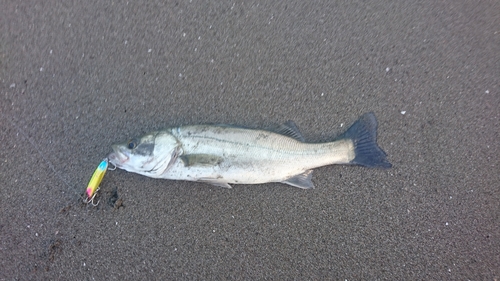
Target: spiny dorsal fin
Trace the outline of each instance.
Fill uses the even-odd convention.
[[[293,121],[290,120],[286,122],[279,127],[277,132],[283,135],[291,137],[302,142],[306,141],[305,140],[297,126]]]
[[[311,180],[312,176],[313,170],[308,170],[301,174],[297,175],[296,175],[282,182],[283,183],[287,184],[304,189],[309,189],[314,188],[314,185]]]

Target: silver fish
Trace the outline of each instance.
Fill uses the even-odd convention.
[[[306,143],[295,123],[288,121],[276,132],[254,129],[243,128],[227,125],[198,125],[177,127],[155,132],[112,146],[113,151],[108,157],[110,163],[121,169],[154,178],[203,182],[222,187],[231,188],[230,184],[258,184],[270,182],[279,182],[305,189],[314,188],[311,178],[313,168],[333,164],[352,164],[370,167],[390,168],[392,165],[386,160],[386,154],[376,143],[377,122],[374,113],[366,113],[343,134],[334,141],[323,143]]]

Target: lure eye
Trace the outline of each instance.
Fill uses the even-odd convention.
[[[130,149],[134,149],[137,145],[137,143],[135,141],[131,140],[127,145],[128,148]]]

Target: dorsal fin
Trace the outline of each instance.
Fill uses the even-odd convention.
[[[283,124],[278,128],[277,132],[283,135],[291,137],[302,142],[306,141],[305,140],[297,126],[293,121],[289,120]]]

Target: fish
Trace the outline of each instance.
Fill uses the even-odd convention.
[[[387,154],[377,145],[377,121],[375,115],[371,112],[363,115],[346,131],[331,142],[314,143],[306,142],[294,121],[287,121],[275,131],[247,128],[230,125],[196,125],[173,127],[149,133],[112,146],[113,151],[108,156],[109,162],[121,169],[153,178],[201,182],[221,187],[231,188],[231,184],[262,184],[272,182],[278,182],[304,189],[315,188],[312,179],[313,168],[335,164],[358,165],[368,167],[389,168],[393,165],[387,160]]]

